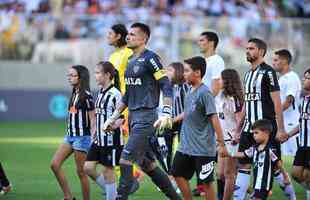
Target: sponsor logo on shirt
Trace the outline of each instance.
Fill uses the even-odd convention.
[[[129,78],[125,78],[125,84],[128,85],[142,85],[142,81],[141,78],[137,78],[127,77]]]
[[[257,101],[261,100],[261,97],[259,93],[246,93],[244,99],[245,97],[245,101]]]

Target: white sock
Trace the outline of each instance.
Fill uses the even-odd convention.
[[[310,190],[306,190],[306,199],[309,200],[310,200]]]
[[[105,186],[106,182],[104,177],[101,173],[96,179],[96,182],[104,192],[105,189]]]
[[[236,180],[234,193],[233,198],[235,200],[243,200],[245,197],[248,187],[250,183],[250,170],[248,169],[239,169],[238,172]]]
[[[115,200],[117,195],[117,187],[115,182],[113,183],[109,183],[105,184],[106,194],[106,200]]]
[[[284,179],[283,175],[280,171],[276,171],[274,175],[274,178],[275,180],[279,185],[282,190],[288,198],[290,200],[296,200],[296,195],[293,187],[291,183],[287,185],[284,184]]]

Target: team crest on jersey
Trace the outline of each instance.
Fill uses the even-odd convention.
[[[140,67],[139,65],[135,65],[133,68],[133,72],[136,73],[139,71]]]

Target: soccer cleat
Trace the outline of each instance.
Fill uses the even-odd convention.
[[[5,187],[5,185],[4,187],[3,185],[0,189],[0,195],[4,195],[11,191],[12,191],[12,185],[11,184]]]
[[[139,183],[137,179],[135,178],[134,178],[132,186],[129,192],[130,195],[136,192],[139,188]]]

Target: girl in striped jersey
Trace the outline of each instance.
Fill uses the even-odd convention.
[[[241,81],[239,75],[237,71],[233,69],[226,69],[221,73],[220,82],[220,87],[221,89],[219,93],[215,98],[216,107],[223,132],[224,136],[225,144],[230,154],[237,150],[238,147],[235,143],[234,139],[237,125],[241,118],[240,115],[243,103],[243,94]],[[218,163],[217,167],[218,183],[221,187],[219,187],[218,192],[219,199],[230,200],[232,196],[234,189],[234,184],[236,175],[237,161],[235,158],[229,157],[225,158],[218,156]]]
[[[173,62],[175,63],[172,63],[167,67],[166,72],[168,77],[172,83],[173,87],[173,102],[172,109],[173,121],[173,125],[171,130],[166,130],[164,134],[165,139],[168,149],[168,154],[167,161],[169,169],[170,170],[173,158],[172,153],[173,155],[173,142],[175,135],[178,135],[178,138],[181,130],[182,121],[182,117],[184,109],[184,103],[185,97],[189,90],[190,90],[190,86],[185,82],[184,77],[184,68],[182,63],[178,62]]]
[[[106,200],[114,200],[116,197],[116,179],[114,169],[115,166],[119,165],[119,161],[123,146],[123,135],[120,128],[124,120],[120,118],[114,124],[111,131],[108,132],[101,129],[104,123],[113,113],[117,105],[121,100],[121,94],[119,90],[119,80],[117,71],[110,62],[99,62],[95,69],[95,78],[100,88],[97,99],[95,103],[96,119],[96,133],[94,137],[93,142],[87,156],[87,160],[84,166],[85,171],[102,189],[106,191]],[[104,166],[104,170],[100,173],[95,170],[98,163]],[[111,83],[114,78],[115,86]]]
[[[93,134],[95,120],[93,99],[90,93],[89,80],[89,70],[84,66],[76,65],[69,68],[68,75],[68,81],[73,87],[68,109],[68,117],[67,134],[64,138],[64,143],[60,145],[52,160],[51,167],[64,194],[64,200],[70,200],[75,199],[72,194],[67,181],[61,167],[64,162],[73,152],[77,169],[77,173],[80,179],[82,190],[84,200],[89,200],[89,185],[87,176],[84,172],[83,168],[87,153],[91,143],[91,131]]]
[[[290,137],[294,136],[295,134],[299,133],[298,140],[298,148],[294,160],[292,174],[293,178],[307,190],[310,191],[310,133],[310,77],[310,68],[304,73],[303,82],[303,97],[301,105],[301,109],[299,122],[299,126],[295,127],[291,132],[289,132]]]

